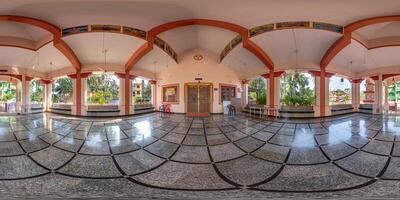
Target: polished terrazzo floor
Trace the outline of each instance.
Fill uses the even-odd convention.
[[[171,199],[216,199],[301,198],[400,198],[400,131],[400,118],[355,114],[331,118],[307,120],[259,120],[240,114],[234,117],[216,115],[206,118],[189,118],[182,115],[161,115],[155,113],[119,119],[83,119],[51,114],[41,114],[26,116],[0,116],[0,198],[73,198],[84,197],[125,198],[129,197]]]

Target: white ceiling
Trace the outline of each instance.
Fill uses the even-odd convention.
[[[4,21],[0,21],[0,36],[10,36],[15,37],[32,40],[36,41],[49,34],[48,32],[42,29],[29,25],[13,22]]]
[[[34,57],[35,56],[35,52],[33,51],[21,48],[11,47],[1,47],[0,50],[0,54],[1,66],[5,66],[18,67],[26,68],[30,63]]]
[[[33,69],[42,73],[47,73],[66,67],[70,66],[70,63],[60,51],[54,47],[52,43],[48,43],[48,44],[44,46],[37,51],[34,51],[21,48],[11,47],[4,47],[0,48],[0,58],[1,62],[0,66],[8,66],[29,69]],[[54,63],[51,66],[50,62]]]
[[[106,58],[107,64],[110,64],[124,66],[130,57],[145,41],[136,37],[121,34],[113,33],[107,33],[98,32],[92,33],[77,34],[65,37],[63,39],[71,48],[75,53],[80,61],[82,65],[97,64],[103,65],[105,61],[105,57],[103,51],[103,38],[104,40],[104,47],[107,51]]]
[[[259,35],[251,39],[254,41],[268,54],[274,63],[276,68],[290,68],[319,67],[319,64],[325,52],[335,41],[341,37],[341,35],[333,32],[311,29],[287,29],[283,30],[274,31]],[[296,59],[296,46],[297,48],[297,62]]]
[[[399,36],[400,36],[400,22],[388,22],[386,23],[381,23],[368,26],[362,28],[356,31],[358,33],[365,37],[367,39],[371,39],[384,37]]]
[[[237,34],[237,33],[222,29],[208,26],[202,26],[194,25],[175,29],[165,32],[158,36],[172,46],[176,52],[180,55],[184,54],[184,53],[193,49],[200,48],[205,49],[213,53],[218,55],[224,48]]]
[[[312,20],[328,22],[336,24],[345,25],[354,21],[369,17],[399,14],[400,1],[396,0],[346,0],[326,1],[304,0],[283,0],[279,1],[273,0],[254,0],[245,2],[242,0],[205,0],[201,1],[195,0],[149,0],[145,1],[141,0],[121,0],[117,1],[107,0],[89,0],[84,2],[77,0],[20,0],[16,1],[0,1],[0,13],[9,14],[23,15],[46,19],[62,28],[84,24],[93,24],[97,23],[106,24],[121,24],[135,26],[147,30],[154,26],[170,21],[188,18],[202,18],[217,19],[232,22],[249,28],[263,24],[282,21],[305,20]]]
[[[242,47],[242,43],[241,43],[235,47],[224,59],[221,63],[232,69],[241,78],[251,78],[251,77],[266,73],[268,72],[267,68],[255,55],[251,53],[246,49]]]
[[[166,53],[158,47],[154,46],[153,50],[151,51],[142,58],[134,67],[135,68],[142,69],[151,73],[158,73],[163,70],[171,66],[175,65],[175,61]]]
[[[393,47],[389,47],[377,48],[369,50],[355,40],[352,40],[352,43],[341,51],[332,61],[328,66],[327,69],[333,69],[338,68],[342,70],[346,70],[351,71],[357,73],[361,73],[366,71],[371,70],[392,66],[396,66],[400,65],[400,57],[397,55],[400,55],[400,47],[395,46]]]

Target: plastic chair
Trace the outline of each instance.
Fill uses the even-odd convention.
[[[164,112],[167,113],[171,113],[171,104],[167,104],[166,103]]]

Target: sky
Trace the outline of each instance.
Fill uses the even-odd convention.
[[[346,79],[345,78],[343,82],[341,82],[341,77],[336,76],[332,76],[330,79],[329,89],[331,90],[335,90],[339,89],[344,90],[344,89],[349,88],[351,89],[351,83]]]

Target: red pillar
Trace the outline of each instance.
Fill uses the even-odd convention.
[[[76,75],[76,91],[77,89],[76,94],[76,115],[80,116],[81,114],[81,104],[82,106],[81,98],[82,100],[81,96],[82,90],[81,79],[81,75],[80,70],[79,70]]]
[[[130,106],[131,102],[129,102],[130,92],[129,93],[130,86],[129,88],[130,76],[129,71],[125,72],[125,79],[124,77],[125,85],[125,90],[124,94],[125,102],[125,115],[129,115],[130,113]]]
[[[321,68],[320,75],[320,116],[325,116],[325,106],[326,108],[325,101],[326,97],[325,84],[326,83],[325,81],[326,73],[325,68]]]
[[[275,101],[274,103],[275,95],[274,97],[275,93],[275,83],[274,76],[275,78],[275,73],[271,70],[269,74],[269,83],[270,83],[268,87],[270,88],[269,91],[269,95],[268,93],[269,97],[270,107],[273,108],[275,107]]]

